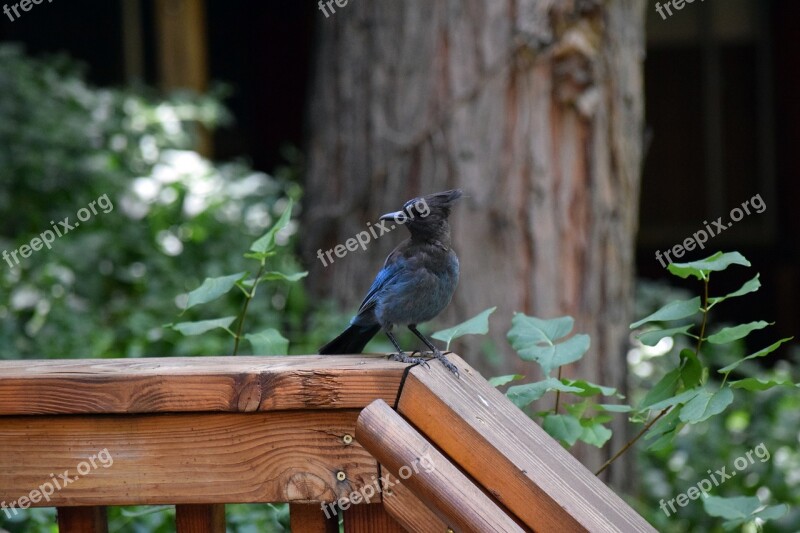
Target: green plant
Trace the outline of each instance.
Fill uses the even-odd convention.
[[[635,406],[597,401],[597,397],[622,398],[615,389],[581,380],[562,379],[560,368],[581,359],[591,344],[587,335],[570,335],[575,321],[569,316],[547,320],[516,313],[507,338],[521,359],[537,363],[546,378],[536,382],[510,386],[505,393],[513,403],[524,409],[549,392],[555,393],[555,405],[553,409],[533,413],[548,433],[569,448],[579,440],[601,448],[610,438],[613,431],[606,425],[615,413],[629,413],[631,421],[643,425],[637,435],[618,451],[599,469],[598,474],[644,437],[651,453],[673,449],[677,437],[685,427],[703,427],[725,412],[738,396],[766,397],[775,389],[796,391],[798,387],[787,374],[781,377],[763,373],[753,373],[752,362],[771,353],[792,338],[781,339],[760,350],[719,363],[718,358],[726,345],[740,343],[750,333],[771,325],[763,321],[722,327],[710,334],[709,315],[712,309],[729,299],[744,296],[760,288],[758,275],[743,284],[740,289],[723,296],[709,296],[711,273],[725,271],[730,265],[751,266],[739,252],[719,253],[702,260],[670,265],[668,271],[681,278],[693,277],[702,282],[702,295],[689,299],[672,301],[641,320],[631,324],[631,330],[648,326],[635,336],[644,346],[654,346],[665,339],[671,339],[676,352],[664,355],[663,361],[672,360],[673,364]],[[785,503],[766,507],[757,496],[705,497],[702,507],[708,515],[723,519],[723,528],[728,529],[746,524],[760,524],[783,517],[790,510]],[[492,378],[491,382],[498,387],[523,378],[517,374]],[[562,402],[562,395],[569,395],[573,401]],[[680,342],[680,338],[691,339],[692,345]],[[550,375],[558,369],[558,378]]]
[[[52,226],[50,220],[60,221],[105,193],[115,209],[92,219],[13,268],[0,262],[0,358],[133,357],[231,353],[228,339],[213,335],[182,336],[161,326],[174,318],[174,294],[201,284],[197,264],[211,277],[247,270],[247,260],[238,253],[260,235],[300,196],[300,188],[293,181],[301,164],[297,151],[286,151],[291,166],[278,169],[274,176],[253,170],[246,162],[211,162],[193,150],[199,123],[210,129],[229,118],[220,100],[224,90],[202,95],[181,92],[165,96],[146,88],[97,88],[86,82],[83,66],[65,56],[32,58],[17,46],[1,44],[0,53],[0,211],[6,215],[0,230],[0,250],[13,250]],[[302,333],[309,311],[302,285],[290,289],[284,282],[259,285],[257,298],[250,300],[246,326],[256,332],[273,325],[303,345]],[[175,511],[170,507],[124,508],[109,508],[110,531],[171,531]],[[227,519],[233,531],[278,530],[276,522],[288,526],[285,508],[254,506],[230,506]],[[16,532],[55,532],[53,508],[27,509],[10,518],[0,512],[0,529]],[[296,272],[299,264],[291,245],[297,222],[291,221],[281,232],[268,262],[272,271]],[[222,316],[241,313],[242,301],[228,294],[214,302]],[[241,286],[253,296],[255,287]],[[315,312],[311,319],[323,321]]]
[[[201,286],[188,293],[184,311],[197,305],[208,303],[221,297],[237,286],[244,295],[244,302],[239,315],[196,321],[184,322],[167,325],[185,336],[199,335],[220,327],[234,337],[232,355],[237,355],[241,339],[246,338],[251,344],[256,355],[276,355],[287,354],[289,342],[276,328],[268,328],[253,334],[243,334],[243,327],[249,306],[255,295],[259,284],[264,281],[278,281],[295,282],[305,277],[307,271],[287,274],[278,270],[266,271],[267,260],[276,254],[278,233],[287,227],[291,219],[292,204],[290,200],[283,213],[276,223],[261,237],[254,242],[244,257],[258,261],[259,266],[254,278],[249,278],[250,272],[239,272],[234,274],[205,279]],[[235,322],[237,327],[231,329]]]

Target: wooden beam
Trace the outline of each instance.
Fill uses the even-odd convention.
[[[0,501],[12,502],[34,490],[51,493],[32,506],[137,505],[144,504],[193,504],[333,501],[365,486],[378,476],[377,462],[356,442],[346,442],[345,435],[354,435],[357,410],[317,411],[306,410],[244,414],[202,414],[0,417]]]
[[[454,462],[525,523],[537,531],[656,532],[654,528],[495,388],[490,385],[457,355],[448,355],[461,372],[460,380],[438,364],[431,364],[429,368],[416,367],[409,370],[396,410],[402,415]],[[371,446],[361,441],[369,451],[373,451]]]
[[[290,528],[292,532],[315,533],[339,533],[338,516],[326,517],[319,503],[294,503],[290,505]]]
[[[350,506],[344,513],[344,533],[403,533],[406,531],[387,511],[381,502],[369,504],[359,504]],[[425,529],[416,528],[409,531],[424,531]]]
[[[378,398],[394,403],[406,365],[388,360],[382,356],[313,356],[266,357],[236,356],[184,358],[25,360],[0,362],[0,415],[189,412],[248,412],[299,409],[339,409],[362,408]]]
[[[108,533],[106,508],[94,506],[92,507],[58,507],[57,514],[58,529],[59,533]]]
[[[443,521],[423,503],[398,479],[383,471],[383,476],[388,476],[393,486],[382,493],[384,506],[387,513],[391,516],[403,527],[409,532],[424,531],[447,532],[447,524]]]
[[[442,454],[437,450],[407,422],[382,400],[377,400],[361,411],[356,426],[356,439],[387,469],[394,475],[404,480],[404,485],[412,492],[442,520],[456,531],[485,531],[520,532],[524,531],[514,520]]]
[[[185,504],[183,505],[176,505],[176,533],[225,533],[226,529],[225,516],[225,505],[203,505]]]

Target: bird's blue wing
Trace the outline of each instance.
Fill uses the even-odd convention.
[[[394,280],[401,270],[398,263],[392,263],[394,264],[384,266],[378,274],[372,284],[367,294],[359,307],[359,314],[364,311],[374,307],[376,300],[377,294]]]
[[[360,306],[357,315],[351,320],[351,324],[360,324],[364,318],[370,317],[369,323],[375,321],[371,316],[381,290],[394,283],[402,271],[404,262],[401,254],[395,249],[387,258],[382,269],[380,270]]]

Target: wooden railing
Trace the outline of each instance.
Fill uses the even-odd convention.
[[[289,502],[292,531],[335,532],[342,512],[347,532],[438,531],[656,531],[621,499],[456,355],[451,357],[461,371],[458,379],[434,361],[429,368],[408,366],[377,356],[332,356],[164,358],[105,360],[47,360],[0,362],[0,501],[8,507],[57,506],[60,531],[88,533],[106,531],[105,506],[175,503],[177,532],[225,532],[224,503]]]

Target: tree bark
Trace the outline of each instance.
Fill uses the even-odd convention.
[[[455,248],[461,260],[461,280],[453,302],[437,323],[445,328],[497,304],[491,335],[501,352],[500,364],[490,364],[482,354],[481,341],[466,337],[455,349],[488,374],[519,372],[533,378],[533,366],[514,357],[504,338],[515,310],[545,318],[569,314],[576,318],[576,331],[591,334],[591,350],[583,360],[567,369],[568,374],[624,389],[628,327],[632,305],[643,123],[644,1],[638,0],[407,0],[349,3],[327,19],[320,13],[315,82],[310,103],[309,163],[303,246],[315,292],[356,307],[388,251],[406,236],[403,229],[385,236],[323,268],[316,256],[355,235],[384,212],[397,210],[407,198],[459,186],[469,195],[451,215]],[[591,467],[600,464],[603,453],[582,451],[579,456]]]

